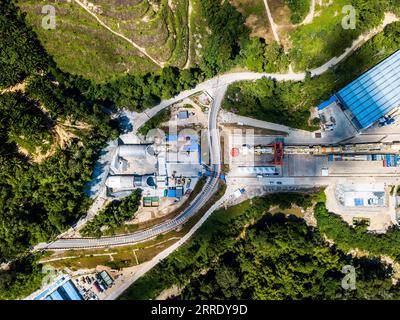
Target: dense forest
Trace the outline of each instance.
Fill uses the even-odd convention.
[[[37,263],[38,258],[31,255],[11,262],[7,267],[0,269],[0,300],[11,299],[17,299],[21,297],[27,296],[39,288],[43,278],[46,274],[42,272],[42,266]]]
[[[338,216],[333,213],[328,212],[324,203],[318,203],[315,209],[315,216],[318,222],[319,229],[330,239],[334,241],[338,248],[344,251],[348,251],[354,248],[367,252],[372,256],[386,255],[397,261],[400,261],[400,231],[399,227],[393,227],[383,234],[378,234],[367,232],[366,226],[362,226],[351,227]]]
[[[12,144],[13,143],[34,153],[36,148],[41,148],[42,152],[49,148],[53,140],[53,138],[49,129],[50,125],[46,123],[46,118],[42,111],[35,105],[35,101],[33,101],[26,96],[13,92],[15,93],[6,93],[0,96],[0,112],[2,116],[0,120],[0,125],[3,130],[0,134],[3,139],[1,140]]]
[[[101,237],[103,233],[102,231],[106,230],[111,232],[122,225],[126,221],[132,219],[140,206],[142,190],[138,189],[133,192],[133,193],[126,197],[120,200],[114,200],[107,205],[96,217],[85,225],[81,232],[83,236]]]
[[[48,63],[47,59],[42,58],[47,55],[36,37],[32,37],[32,29],[27,26],[24,21],[24,16],[14,5],[10,4],[10,0],[0,1],[0,36],[1,40],[0,45],[0,88],[14,85],[25,79],[25,77],[39,70],[45,69]]]
[[[324,199],[323,194],[278,194],[250,200],[225,210],[219,210],[211,216],[188,242],[130,287],[120,299],[154,299],[165,289],[175,285],[183,289],[177,299],[184,299],[384,299],[400,299],[400,289],[392,283],[392,268],[375,258],[355,258],[335,246],[331,246],[324,240],[323,233],[317,228],[308,227],[302,219],[281,214],[270,215],[268,211],[277,205],[283,210],[294,205],[309,207],[314,202],[323,203]],[[356,290],[344,290],[340,284],[344,276],[342,270],[345,265],[353,265],[356,271]]]
[[[400,295],[399,288],[393,287],[391,277],[392,269],[376,259],[355,259],[334,248],[329,248],[320,233],[310,230],[303,221],[293,217],[287,218],[281,215],[266,215],[255,224],[246,230],[246,235],[233,247],[220,256],[217,262],[211,264],[206,274],[191,280],[180,295],[178,299],[250,299],[254,300],[321,299],[398,299]],[[341,272],[345,265],[352,265],[357,271],[356,284],[357,290],[344,290],[341,286],[341,281],[345,275]]]
[[[75,77],[64,73],[55,66],[53,61],[44,51],[32,30],[26,26],[23,15],[17,10],[12,1],[1,1],[0,6],[0,65],[0,88],[19,85],[0,95],[0,136],[2,143],[0,150],[0,263],[12,261],[0,274],[0,297],[11,299],[25,295],[37,287],[43,274],[36,258],[26,255],[28,249],[40,242],[49,241],[77,221],[87,210],[91,201],[84,193],[85,184],[90,180],[94,164],[101,148],[108,139],[115,138],[118,132],[114,124],[95,102],[87,99],[81,92],[82,88],[74,85],[78,82]]]

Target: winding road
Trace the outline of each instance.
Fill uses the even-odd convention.
[[[158,235],[175,229],[185,222],[197,212],[211,197],[218,190],[218,181],[221,170],[221,159],[220,141],[217,121],[218,113],[228,86],[234,82],[246,80],[255,80],[265,77],[281,81],[304,81],[306,73],[295,73],[279,74],[244,72],[238,73],[230,73],[216,77],[199,84],[191,90],[187,90],[168,100],[164,100],[158,105],[146,111],[135,120],[134,127],[137,128],[153,116],[163,109],[181,100],[201,91],[206,91],[212,95],[214,100],[208,116],[208,135],[210,150],[210,155],[213,175],[209,177],[204,188],[191,203],[189,208],[173,219],[164,222],[149,229],[125,235],[110,237],[103,237],[99,239],[91,238],[61,238],[49,244],[43,244],[36,249],[67,249],[80,248],[80,249],[123,245],[141,242],[152,238]],[[333,58],[323,65],[310,71],[312,76],[320,75],[346,58],[349,54],[374,35],[379,32],[388,24],[398,19],[387,15],[383,24],[378,28],[374,30],[354,41],[352,47],[348,48],[341,56]]]
[[[201,192],[195,198],[190,204],[188,208],[175,218],[161,223],[149,229],[125,235],[110,237],[103,237],[98,239],[94,238],[63,238],[47,245],[46,248],[51,250],[60,249],[78,249],[102,247],[123,245],[141,242],[175,229],[184,223],[196,213],[209,201],[212,196],[218,189],[218,183],[221,170],[221,162],[220,137],[217,122],[218,114],[227,86],[224,86],[223,89],[218,91],[212,105],[208,118],[208,138],[210,149],[210,155],[212,170],[213,174],[207,179],[205,186]]]
[[[61,238],[52,243],[43,245],[40,249],[83,249],[131,244],[147,240],[161,234],[175,229],[185,222],[209,201],[212,196],[218,189],[218,182],[221,170],[221,160],[220,139],[217,118],[226,91],[229,85],[237,81],[250,80],[255,80],[265,77],[281,81],[304,81],[306,73],[299,73],[275,74],[263,73],[241,72],[239,73],[230,73],[216,77],[199,84],[195,88],[182,92],[171,99],[163,101],[158,105],[145,111],[135,119],[134,128],[138,127],[163,109],[198,92],[207,91],[213,98],[213,103],[208,116],[208,138],[210,149],[210,156],[213,175],[209,177],[203,189],[191,203],[188,209],[172,220],[166,221],[149,229],[125,235],[97,239],[81,238]],[[130,277],[121,281],[121,282],[106,299],[111,300],[116,298],[134,282],[189,239],[194,233],[207,219],[214,210],[218,209],[228,196],[226,193],[222,198],[212,205],[191,230],[178,241],[147,262],[136,272]],[[384,28],[388,24],[398,20],[394,15],[385,15],[385,21],[380,27],[366,34],[362,35],[339,57],[335,57],[316,69],[310,70],[312,76],[320,75],[343,60],[352,52],[365,42]]]

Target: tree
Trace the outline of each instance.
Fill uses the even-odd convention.
[[[35,36],[32,36],[32,29],[27,26],[24,21],[25,15],[20,12],[15,6],[13,2],[9,0],[5,0],[0,2],[0,71],[0,88],[8,87],[16,84],[23,80],[28,75],[39,71],[45,69],[48,63],[47,56],[43,48]]]

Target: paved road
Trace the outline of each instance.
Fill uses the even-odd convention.
[[[203,207],[206,203],[217,190],[219,175],[217,170],[215,175],[209,178],[208,179],[205,187],[202,191],[193,201],[188,209],[175,218],[164,222],[149,229],[125,235],[110,237],[103,237],[98,239],[92,238],[63,238],[47,245],[47,249],[55,250],[56,249],[78,249],[102,247],[123,245],[141,242],[175,229],[186,221]],[[219,169],[214,165],[215,170]]]
[[[223,86],[217,93],[213,102],[208,118],[208,136],[210,148],[210,156],[213,175],[208,178],[202,192],[198,194],[187,209],[175,218],[161,223],[149,229],[125,235],[110,237],[103,237],[98,239],[92,238],[65,238],[59,239],[47,245],[45,248],[50,249],[75,249],[90,248],[112,246],[131,244],[141,242],[175,229],[186,221],[197,212],[209,201],[212,196],[218,189],[218,182],[221,169],[220,140],[219,131],[217,125],[217,120],[218,114],[227,86]]]
[[[227,184],[235,184],[245,186],[266,186],[276,188],[284,188],[290,186],[307,186],[311,187],[318,186],[325,186],[330,185],[335,182],[339,184],[347,184],[351,182],[364,183],[385,183],[388,185],[395,185],[400,183],[400,179],[398,175],[386,176],[354,176],[344,175],[338,176],[316,177],[317,176],[309,177],[283,177],[277,178],[265,177],[261,178],[244,176],[236,177],[227,177]]]
[[[221,206],[232,194],[228,190],[226,194],[215,203],[210,208],[187,234],[186,234],[178,241],[171,246],[167,248],[156,256],[151,260],[145,263],[129,278],[117,283],[113,290],[104,300],[115,300],[138,279],[164,259],[170,254],[177,249],[182,245],[195,233],[214,211],[221,207]]]
[[[208,117],[209,127],[208,136],[210,147],[210,158],[215,176],[210,178],[209,182],[205,188],[209,190],[206,194],[202,193],[200,196],[199,205],[193,206],[187,210],[197,210],[203,206],[209,199],[213,193],[217,191],[218,187],[219,172],[221,171],[220,137],[217,122],[218,113],[227,87],[226,85],[217,92],[211,109]],[[106,300],[113,300],[117,298],[138,279],[151,269],[170,254],[177,249],[191,237],[195,232],[207,219],[212,212],[219,208],[224,201],[230,196],[228,191],[225,195],[212,205],[202,217],[188,233],[177,242],[160,253],[151,260],[147,262],[130,278],[126,280],[119,286],[114,289],[110,295],[106,297]],[[188,217],[186,214],[186,220]]]
[[[228,85],[238,81],[247,80],[255,80],[265,77],[281,81],[303,81],[305,78],[305,73],[296,73],[278,74],[266,73],[241,72],[237,73],[230,73],[213,78],[198,85],[193,89],[182,92],[171,99],[165,100],[155,107],[144,112],[133,125],[135,129],[159,112],[163,109],[181,100],[201,91],[215,92],[214,102],[209,115],[209,135],[212,165],[216,176],[209,178],[204,189],[194,200],[188,209],[175,219],[165,222],[150,229],[123,236],[95,239],[89,239],[85,238],[77,239],[60,239],[50,244],[42,244],[36,248],[40,249],[85,248],[127,244],[145,240],[167,231],[172,230],[192,216],[210,197],[216,190],[218,185],[217,182],[220,169],[220,164],[215,160],[220,158],[220,153],[219,136],[217,128],[217,116],[223,97]],[[351,48],[349,48],[340,57],[332,59],[320,67],[310,71],[312,76],[319,75],[323,73],[344,59],[350,52],[359,47],[361,43],[371,37],[371,34],[377,33],[386,25],[396,20],[396,19],[388,15],[382,25],[367,36],[361,37],[354,42]]]

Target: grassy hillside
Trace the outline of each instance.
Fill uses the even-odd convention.
[[[150,1],[144,0],[140,1],[136,0],[124,1],[93,0],[92,2],[100,7],[103,12],[97,15],[108,25],[114,30],[123,34],[134,41],[142,47],[158,61],[181,67],[185,65],[187,57],[188,42],[188,0],[169,0]]]
[[[198,0],[192,0],[189,8],[189,0],[160,0],[156,1],[140,0],[127,0],[122,2],[114,0],[91,0],[94,7],[90,10],[112,30],[123,35],[144,49],[158,64],[154,62],[123,38],[114,34],[99,24],[96,19],[76,3],[64,0],[50,3],[56,10],[56,21],[57,25],[55,30],[46,30],[41,27],[42,17],[41,8],[50,2],[43,0],[25,0],[20,2],[21,9],[27,13],[27,21],[34,29],[45,48],[54,58],[59,67],[65,71],[98,81],[104,81],[115,75],[120,75],[127,72],[143,74],[150,71],[158,70],[162,64],[183,68],[198,62],[198,56],[206,38],[206,30],[202,19]],[[191,22],[189,25],[189,11]],[[191,52],[189,61],[189,47]],[[192,35],[193,41],[189,40]]]
[[[313,21],[310,24],[299,26],[288,33],[291,45],[290,54],[296,69],[301,70],[307,69],[319,66],[331,59],[332,57],[337,56],[343,53],[345,49],[351,46],[353,41],[358,38],[361,34],[374,28],[383,22],[384,12],[388,11],[392,11],[391,1],[371,0],[367,1],[355,0],[350,1],[344,0],[336,0],[332,2],[323,1],[323,6],[316,5],[316,9]],[[342,12],[343,8],[351,4],[356,9],[356,20],[355,29],[346,29],[342,27],[342,21],[349,12]]]
[[[317,8],[320,16],[316,16],[311,24],[300,26],[289,32],[289,38],[293,47],[291,50],[291,58],[295,61],[295,66],[299,69],[304,69],[318,66],[326,62],[332,57],[336,55],[340,55],[345,48],[351,45],[352,40],[360,34],[360,30],[346,30],[342,28],[341,23],[343,16],[341,12],[343,6],[348,4],[348,0],[335,0],[332,5]]]
[[[46,30],[41,27],[41,22],[44,15],[40,14],[42,6],[48,4],[48,1],[36,1],[30,0],[21,2],[20,6],[27,14],[27,22],[32,25],[40,40],[48,53],[53,56],[58,66],[62,69],[71,73],[78,74],[97,81],[104,81],[115,75],[117,75],[127,72],[137,72],[142,73],[155,70],[159,67],[151,61],[130,44],[121,38],[116,36],[98,24],[96,20],[84,10],[76,4],[72,3],[61,2],[51,3],[56,9],[56,21],[57,25],[55,30]]]
[[[268,18],[263,0],[229,0],[246,18],[246,24],[251,30],[251,36],[259,37],[264,39],[268,42],[274,41],[273,35],[269,23]]]

